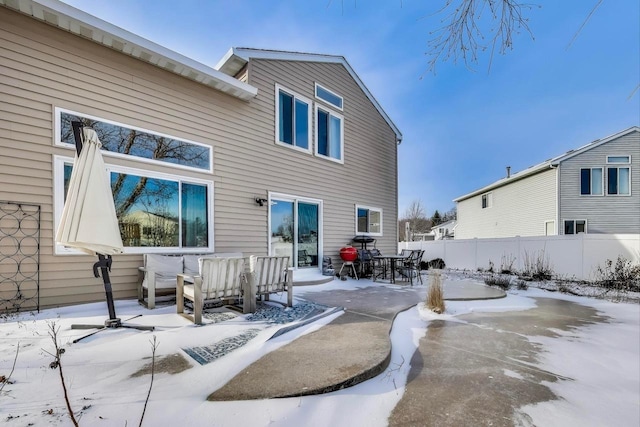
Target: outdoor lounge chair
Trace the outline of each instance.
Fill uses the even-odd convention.
[[[290,308],[293,303],[293,269],[288,267],[290,260],[288,256],[252,256],[249,258],[250,266],[250,271],[248,280],[251,294],[268,300],[271,293],[287,292],[287,304]],[[249,311],[255,311],[255,302],[256,298],[251,298],[249,304]]]
[[[140,304],[145,306],[150,309],[154,309],[156,304],[156,296],[174,296],[176,292],[176,278],[178,274],[184,274],[190,276],[199,275],[199,259],[204,258],[227,257],[242,257],[243,253],[208,253],[204,254],[176,254],[172,255],[154,254],[143,254],[143,266],[139,267],[139,271],[144,275],[138,286],[138,300]]]
[[[177,286],[176,290],[177,306],[177,312],[197,324],[201,324],[204,303],[232,301],[244,296],[244,313],[249,312],[248,300],[255,300],[249,288],[244,274],[245,258],[201,258],[201,275],[193,276],[193,285],[184,280],[192,277],[182,274],[177,274]],[[192,301],[193,305],[193,315],[184,314],[184,299]]]

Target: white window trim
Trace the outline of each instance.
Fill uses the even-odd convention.
[[[341,111],[343,111],[344,105],[344,98],[335,92],[316,82],[315,83],[314,88],[314,92],[315,98],[327,105],[337,109]],[[317,95],[317,90],[319,86],[322,90],[323,90],[341,99],[341,102],[342,106],[338,106],[334,104],[333,104]]]
[[[278,84],[275,84],[275,143],[280,146],[284,147],[308,154],[312,154],[312,141],[311,136],[313,132],[311,116],[313,109],[313,102],[307,98]],[[285,143],[280,140],[280,107],[279,94],[281,90],[294,98],[294,112],[295,110],[295,99],[305,102],[308,106],[307,123],[308,134],[307,135],[307,149],[298,146]],[[294,128],[295,126],[295,120],[294,122]]]
[[[584,169],[589,169],[590,171],[597,170],[597,169],[601,170],[601,194],[592,194],[591,191],[591,186],[590,189],[590,193],[588,194],[582,194],[581,191],[581,187],[580,190],[580,196],[583,197],[604,197],[605,195],[605,169],[602,167],[585,167],[580,169],[581,172]],[[580,188],[582,184],[581,179],[582,179],[580,174]],[[592,180],[592,175],[590,172],[590,180]]]
[[[632,184],[633,184],[632,179],[632,168],[630,164],[622,163],[613,163],[612,166],[607,166],[606,175],[607,182],[605,190],[608,197],[631,197],[633,193]],[[620,194],[619,192],[616,194],[612,194],[608,192],[608,181],[609,177],[608,170],[610,168],[614,168],[618,169],[623,168],[629,169],[629,176],[628,180],[629,192],[628,194]],[[620,186],[619,181],[619,170],[618,173],[618,189]]]
[[[379,236],[383,236],[383,209],[381,208],[362,205],[355,205],[354,214],[355,212],[355,235]],[[375,211],[380,213],[380,232],[376,233],[368,232],[362,232],[358,230],[358,209],[366,209],[370,211]]]
[[[318,227],[319,231],[318,242],[318,269],[322,269],[322,263],[324,243],[323,242],[324,235],[323,228],[323,201],[324,200],[298,196],[282,193],[272,192],[268,192],[268,205],[270,208],[273,199],[281,200],[291,202],[298,202],[309,203],[318,205]],[[269,256],[272,256],[271,249],[271,239],[272,235],[271,224],[271,209],[268,207],[267,214],[267,221],[268,227],[267,240],[267,244]],[[297,241],[297,230],[294,230],[294,240]],[[290,266],[292,267],[296,264],[291,260]],[[293,221],[297,221],[297,212],[295,212],[296,219]]]
[[[344,150],[345,146],[344,135],[344,118],[342,114],[338,114],[323,106],[319,106],[316,102],[314,110],[314,116],[316,125],[314,130],[315,138],[315,155],[320,158],[326,159],[337,163],[344,164]],[[340,119],[341,123],[340,130],[340,137],[341,141],[340,152],[340,159],[336,159],[330,156],[324,155],[319,153],[318,149],[319,145],[318,141],[319,135],[319,127],[317,121],[318,114],[318,110],[321,110],[329,115]]]
[[[607,164],[618,165],[623,165],[630,164],[632,163],[632,159],[631,155],[610,155],[606,156],[606,162]],[[626,162],[611,162],[610,159],[612,157],[628,157],[630,161]]]
[[[489,192],[481,194],[480,201],[481,199],[481,209],[488,209],[492,208],[493,204],[493,192]],[[486,197],[487,201],[487,206],[485,207],[482,206],[482,200],[483,196],[488,196]]]
[[[178,251],[182,253],[214,252],[214,197],[214,182],[210,180],[199,179],[190,177],[158,172],[142,169],[106,164],[105,172],[109,177],[111,172],[131,174],[153,178],[203,185],[207,186],[208,210],[208,243],[207,247],[190,248],[170,247],[123,247],[123,254],[164,253],[174,253]],[[54,154],[53,158],[54,168],[54,236],[57,232],[64,206],[64,163],[74,163],[74,158]],[[54,241],[54,255],[86,255],[86,253],[76,249],[64,247]],[[178,208],[181,216],[182,205],[178,202]]]
[[[584,234],[588,234],[588,223],[587,219],[563,219],[562,224],[563,235],[572,235],[583,234],[576,231],[576,222],[579,221],[584,221],[585,225],[585,229]],[[574,233],[572,234],[565,234],[564,231],[565,227],[565,223],[567,222],[570,221],[574,222]]]
[[[137,156],[130,155],[102,150],[103,156],[125,159],[148,164],[159,165],[166,167],[174,168],[205,173],[203,172],[213,173],[213,147],[210,145],[146,129],[114,121],[84,113],[56,107],[54,109],[54,145],[75,150],[75,146],[61,141],[61,113],[66,113],[71,115],[75,115],[117,126],[126,128],[162,137],[185,142],[206,148],[209,152],[209,165],[206,169],[160,161]]]

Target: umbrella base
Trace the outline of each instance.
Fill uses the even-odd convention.
[[[120,318],[112,318],[114,319],[109,319],[104,322],[104,325],[78,324],[71,325],[71,329],[97,329],[97,330],[89,334],[73,340],[73,343],[76,343],[101,331],[107,329],[126,328],[130,329],[145,330],[151,331],[155,329],[155,326],[130,325],[122,323]]]

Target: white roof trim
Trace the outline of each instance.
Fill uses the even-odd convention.
[[[396,135],[397,142],[400,143],[402,139],[402,134],[396,125],[386,113],[378,102],[343,56],[281,51],[243,48],[231,48],[214,68],[229,75],[233,76],[248,62],[250,58],[271,60],[294,61],[300,61],[342,64],[392,129]]]
[[[574,150],[571,150],[561,155],[536,165],[530,167],[517,173],[513,174],[508,178],[503,178],[489,185],[459,197],[453,200],[455,203],[484,193],[512,182],[540,172],[544,170],[558,166],[562,162],[586,151],[590,150],[608,142],[633,132],[640,132],[640,127],[634,126],[606,137],[592,142]]]
[[[0,5],[20,12],[59,28],[155,66],[243,100],[253,99],[257,94],[257,88],[240,81],[226,74],[125,30],[57,0],[0,0]]]

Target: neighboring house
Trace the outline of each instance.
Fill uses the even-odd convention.
[[[640,233],[640,128],[635,126],[581,147],[512,175],[507,172],[507,177],[487,186],[456,199],[458,223],[455,234],[456,239],[554,235],[584,233]]]
[[[91,271],[95,259],[55,245],[54,239],[73,163],[74,150],[70,122],[78,119],[95,128],[102,142],[126,252],[114,257],[112,281],[116,298],[134,297],[143,253],[240,252],[259,255],[290,253],[294,268],[320,270],[323,254],[339,264],[339,250],[356,235],[372,235],[383,253],[397,252],[397,148],[402,136],[398,129],[343,57],[234,48],[213,69],[55,0],[0,0],[0,60],[3,68],[0,87],[0,200],[40,206],[41,212],[39,250],[40,303],[45,306],[103,300],[102,280],[93,278]]]
[[[455,235],[455,231],[457,224],[457,220],[451,220],[432,227],[431,231],[434,236],[434,240],[453,239]]]

